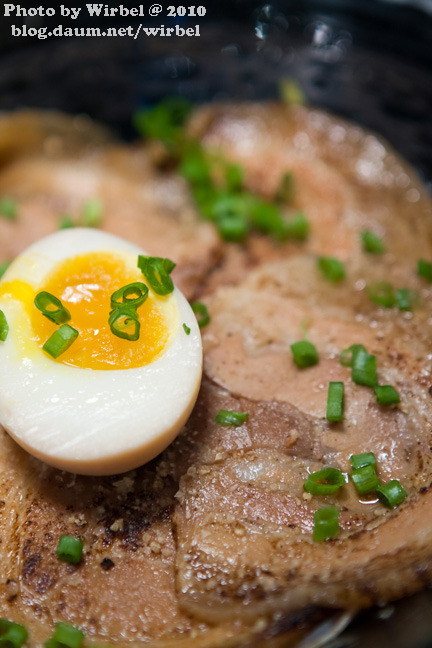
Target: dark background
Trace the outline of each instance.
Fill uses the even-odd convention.
[[[371,0],[335,0],[331,1],[279,0],[268,3],[245,0],[198,0],[208,8],[205,18],[177,19],[159,18],[90,18],[83,7],[79,20],[71,21],[60,17],[57,2],[45,3],[58,9],[54,18],[27,19],[27,26],[46,26],[51,29],[61,22],[66,26],[115,26],[144,23],[150,26],[180,24],[185,27],[201,23],[201,38],[92,38],[33,39],[11,37],[10,24],[22,24],[23,19],[2,16],[0,22],[0,110],[25,105],[87,113],[113,126],[125,136],[131,137],[130,116],[136,107],[151,104],[166,95],[182,94],[198,102],[228,98],[245,100],[277,97],[279,80],[287,75],[298,80],[310,102],[359,122],[381,133],[416,166],[425,181],[432,182],[432,17],[416,8]],[[124,1],[125,6],[136,6],[140,3]],[[24,8],[38,3],[21,2]],[[67,0],[66,6],[79,5],[71,0]],[[165,7],[173,2],[162,0]]]
[[[280,79],[290,77],[298,81],[309,102],[356,121],[384,135],[414,166],[432,190],[432,17],[416,8],[369,0],[335,0],[331,1],[277,0],[267,3],[244,0],[197,1],[182,0],[184,5],[203,4],[208,9],[205,18],[178,19],[183,27],[201,24],[201,38],[70,38],[42,40],[10,37],[10,24],[22,25],[23,19],[0,17],[0,111],[25,106],[60,109],[72,113],[84,112],[110,125],[126,138],[134,137],[130,117],[136,108],[150,105],[167,95],[183,95],[197,102],[226,99],[245,100],[277,98]],[[366,612],[331,645],[335,648],[424,648],[432,645],[432,591],[425,592],[385,608]],[[162,16],[150,19],[90,18],[82,8],[80,20],[68,21],[58,16],[38,22],[27,20],[27,26],[98,26],[102,28],[143,23],[149,26],[176,24]],[[22,7],[37,6],[37,1],[20,3]],[[124,1],[125,6],[139,6],[139,2]],[[79,3],[68,0],[63,3],[73,7]],[[45,4],[59,8],[57,0]],[[178,3],[161,0],[164,6]]]

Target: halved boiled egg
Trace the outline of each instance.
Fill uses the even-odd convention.
[[[197,320],[188,302],[177,288],[167,295],[159,295],[137,266],[138,256],[146,254],[135,246],[114,236],[95,230],[78,228],[60,231],[31,246],[10,265],[0,284],[0,310],[4,313],[9,330],[5,341],[0,341],[0,423],[19,444],[33,455],[55,467],[82,474],[99,475],[120,473],[139,466],[153,458],[173,440],[187,420],[197,397],[202,373],[202,344]],[[52,321],[49,315],[57,306],[49,301],[54,298],[61,303],[67,323]],[[35,297],[42,293],[49,296],[44,309],[35,307]],[[132,288],[124,293],[123,289],[132,284],[143,287],[142,294]],[[116,318],[116,304],[120,305],[120,315]],[[123,318],[122,305],[127,307]]]

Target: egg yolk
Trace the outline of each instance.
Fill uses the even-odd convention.
[[[137,368],[149,364],[162,354],[168,342],[169,330],[163,308],[157,302],[162,301],[150,293],[145,302],[137,308],[140,325],[140,335],[138,341],[131,341],[118,337],[111,331],[108,320],[111,309],[111,295],[120,288],[132,282],[141,281],[145,283],[145,278],[137,269],[127,265],[123,259],[110,254],[93,252],[68,259],[57,266],[37,292],[46,291],[57,297],[70,312],[71,318],[67,323],[78,331],[78,337],[68,349],[57,358],[57,362],[77,367],[100,370]],[[58,327],[43,315],[34,306],[31,310],[31,321],[37,342],[41,347]]]

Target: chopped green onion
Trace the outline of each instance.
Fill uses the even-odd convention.
[[[55,630],[52,637],[44,644],[44,648],[80,648],[84,639],[84,634],[82,631],[68,623],[61,622],[55,624]]]
[[[367,292],[371,300],[375,303],[385,308],[391,308],[395,306],[396,302],[396,298],[394,293],[394,289],[391,283],[384,281],[380,281],[371,283],[367,287]]]
[[[358,384],[371,387],[375,387],[377,383],[376,368],[376,357],[370,354],[366,351],[362,349],[359,349],[353,358],[352,373],[352,381]]]
[[[377,487],[376,491],[381,502],[386,506],[390,508],[395,508],[404,501],[408,494],[398,480],[390,480],[387,484],[383,484]]]
[[[89,200],[85,202],[83,206],[82,215],[83,225],[86,227],[97,227],[101,224],[102,220],[103,212],[103,204],[99,199],[95,198]]]
[[[179,169],[179,173],[194,187],[198,187],[207,191],[212,189],[211,168],[209,158],[207,154],[197,144],[193,146],[189,146],[183,154],[182,157]]]
[[[329,257],[320,257],[318,260],[318,265],[320,270],[325,278],[330,281],[334,282],[338,282],[345,279],[346,274],[345,269],[343,263],[339,260],[335,258]]]
[[[202,328],[206,326],[210,323],[211,319],[206,305],[201,302],[196,301],[196,302],[191,303],[191,307],[195,315],[196,315],[199,327]]]
[[[308,367],[317,364],[319,360],[318,354],[315,346],[309,341],[303,340],[304,341],[299,341],[291,345],[291,349],[293,356],[294,363],[299,367],[302,368]]]
[[[257,199],[253,199],[250,204],[250,218],[255,227],[261,232],[265,234],[269,234],[279,239],[287,236],[285,229],[285,222],[278,207],[274,204]]]
[[[275,200],[278,202],[291,203],[295,197],[296,189],[294,176],[292,172],[288,171],[283,174],[275,195]]]
[[[288,77],[282,79],[279,84],[279,93],[281,98],[283,102],[289,105],[294,104],[306,104],[306,97],[301,87],[297,81],[292,78]]]
[[[184,322],[183,325],[182,324],[184,330],[187,336],[188,335],[189,335],[191,331],[191,330]]]
[[[214,203],[218,200],[226,197],[226,194],[217,190],[212,186],[207,186],[206,184],[198,185],[191,185],[191,192],[194,198],[200,213],[201,217],[210,220],[214,220],[213,209]]]
[[[432,263],[422,259],[418,260],[417,270],[417,274],[421,277],[425,279],[430,282],[432,282]]]
[[[335,422],[339,422],[343,420],[344,400],[344,382],[329,382],[326,415],[328,421]]]
[[[57,547],[56,554],[59,560],[69,563],[73,564],[77,564],[82,560],[83,541],[78,538],[67,535],[62,535],[60,539]]]
[[[28,632],[24,626],[5,619],[0,619],[0,647],[5,648],[21,648],[28,638]]]
[[[111,299],[111,308],[115,308],[124,305],[131,307],[137,308],[144,303],[148,296],[148,288],[143,282],[133,282],[119,289],[112,294]]]
[[[146,278],[154,292],[159,295],[166,295],[172,293],[174,289],[174,285],[170,275],[176,264],[169,259],[166,258],[154,257],[139,255],[138,260],[138,266]]]
[[[391,405],[396,404],[400,402],[400,397],[397,391],[393,386],[389,385],[376,385],[374,389],[378,404],[383,405]]]
[[[17,216],[18,210],[17,204],[15,200],[9,197],[3,196],[5,197],[0,197],[0,214],[6,219],[11,221],[15,220]]]
[[[397,289],[395,296],[397,306],[399,310],[406,311],[411,311],[415,305],[419,303],[419,298],[417,293],[407,288]]]
[[[355,357],[359,351],[367,352],[364,346],[360,344],[359,346],[355,344],[342,351],[339,357],[340,363],[344,366],[348,367],[352,367],[355,361]]]
[[[59,299],[50,293],[45,291],[42,291],[35,296],[34,303],[37,309],[49,320],[56,324],[63,324],[71,319],[71,314],[65,307]]]
[[[140,334],[140,324],[137,312],[133,306],[123,305],[115,308],[110,312],[108,322],[112,333],[118,337],[130,341],[138,341]]]
[[[380,237],[370,230],[365,230],[361,232],[361,238],[364,250],[369,253],[374,254],[380,254],[385,253],[386,249]]]
[[[234,192],[239,190],[242,188],[244,177],[244,172],[241,166],[234,163],[226,164],[225,173],[226,187],[229,192]]]
[[[215,221],[221,235],[224,240],[234,241],[238,242],[244,240],[248,232],[247,214],[249,201],[243,196],[235,195],[229,196],[222,196],[216,199],[212,204],[211,211],[211,216]]]
[[[359,494],[363,495],[376,490],[379,485],[379,480],[373,465],[369,464],[359,468],[353,470],[350,476]]]
[[[0,341],[4,342],[7,338],[9,331],[9,326],[5,315],[3,311],[1,309],[0,312]]]
[[[140,110],[135,113],[133,117],[133,122],[136,129],[147,138],[158,139],[166,143],[170,144],[176,141],[179,137],[182,131],[182,127],[188,117],[191,110],[191,104],[187,99],[179,97],[175,97],[165,99],[149,110]]]
[[[68,324],[63,324],[53,333],[43,346],[43,350],[49,354],[55,359],[65,352],[71,346],[78,336],[78,331]]]
[[[4,262],[0,263],[0,279],[2,278],[10,264],[9,262]]]
[[[314,495],[326,495],[334,493],[340,489],[345,483],[345,478],[341,471],[334,468],[328,467],[309,475],[303,486],[304,490]]]
[[[248,197],[241,195],[228,195],[221,193],[214,197],[215,198],[212,204],[211,213],[212,218],[217,222],[221,219],[228,218],[237,218],[245,221],[249,207],[249,202]]]
[[[249,228],[248,227],[247,221],[241,218],[234,218],[229,217],[218,220],[217,224],[217,228],[222,239],[226,241],[236,242],[240,242],[244,241],[248,233]]]
[[[358,469],[370,465],[375,468],[376,466],[376,458],[373,452],[364,453],[357,455],[352,455],[350,458],[353,469]]]
[[[65,214],[60,217],[58,225],[58,229],[62,230],[63,229],[67,229],[75,227],[75,222],[70,215],[66,214]]]
[[[334,538],[340,530],[338,520],[340,512],[336,507],[331,506],[323,508],[317,510],[314,515],[313,541],[320,542]]]
[[[216,422],[222,425],[229,426],[239,426],[248,419],[249,415],[248,413],[245,413],[227,410],[220,410],[215,418]]]
[[[308,237],[309,233],[309,222],[304,213],[299,211],[289,220],[285,221],[285,225],[284,227],[287,237],[296,240],[300,241],[304,241]]]

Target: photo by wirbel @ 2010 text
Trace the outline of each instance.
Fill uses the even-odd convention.
[[[116,6],[100,3],[90,3],[77,7],[61,4],[56,7],[37,6],[31,7],[24,7],[19,4],[4,3],[3,16],[11,21],[10,32],[13,37],[20,38],[26,37],[37,38],[42,40],[53,37],[127,37],[136,39],[140,37],[201,37],[201,26],[198,20],[206,15],[208,9],[203,5],[168,5],[164,7],[158,3],[141,4],[132,7],[122,4]],[[133,25],[101,27],[97,25],[97,18],[120,18],[141,18],[152,21],[155,17],[162,21],[166,19],[168,24],[161,22],[155,25],[134,22]],[[95,25],[74,27],[68,23],[84,16],[95,19]],[[59,24],[49,28],[43,23],[46,18],[52,19],[54,16],[59,18]],[[67,25],[60,22],[62,18],[68,21]],[[183,19],[187,19],[187,24],[181,24]],[[18,18],[17,24],[13,21]]]

